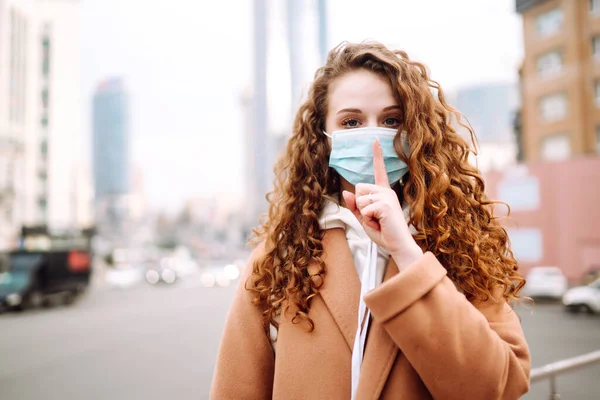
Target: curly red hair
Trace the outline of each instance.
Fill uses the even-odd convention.
[[[448,105],[440,84],[430,79],[425,66],[410,59],[404,51],[393,51],[378,43],[367,42],[358,44],[343,43],[330,52],[325,66],[318,69],[307,98],[297,112],[286,150],[275,166],[276,177],[273,191],[268,194],[269,205],[268,218],[254,231],[256,241],[265,241],[265,253],[254,261],[252,274],[245,286],[254,294],[254,302],[262,308],[266,328],[271,324],[278,328],[278,317],[284,304],[295,311],[293,322],[307,321],[311,330],[315,327],[308,314],[312,300],[317,294],[323,280],[309,274],[308,265],[314,263],[318,268],[317,275],[324,278],[327,270],[323,260],[323,232],[318,222],[325,198],[339,200],[340,182],[338,174],[328,167],[330,147],[324,133],[328,102],[327,96],[330,83],[348,72],[358,69],[366,69],[385,78],[401,102],[404,118],[403,130],[408,132],[409,154],[405,154],[398,135],[395,142],[396,153],[408,164],[410,173],[403,179],[402,190],[398,190],[399,200],[410,205],[409,223],[418,228],[415,239],[423,250],[432,252],[447,270],[449,277],[470,301],[489,299],[493,288],[501,286],[505,300],[518,299],[518,293],[525,283],[509,245],[507,233],[494,216],[492,206],[498,202],[487,199],[482,175],[468,161],[469,154],[474,152],[466,141],[449,123],[453,118],[469,131],[473,142],[475,137],[471,127],[461,123],[461,114]]]

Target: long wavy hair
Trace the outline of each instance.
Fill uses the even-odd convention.
[[[451,124],[454,119],[468,131],[475,145],[475,135],[470,125],[463,123],[460,113],[447,104],[441,85],[430,79],[426,66],[410,59],[404,51],[391,50],[376,42],[366,42],[358,44],[343,43],[329,53],[326,64],[318,69],[306,100],[299,108],[285,152],[276,163],[274,189],[267,196],[270,205],[268,215],[254,232],[253,242],[265,242],[265,252],[254,261],[252,274],[246,283],[246,289],[254,294],[254,303],[263,309],[265,329],[271,324],[278,328],[278,316],[285,310],[293,310],[293,323],[307,322],[310,330],[314,329],[314,323],[308,315],[312,299],[317,295],[327,271],[323,258],[323,232],[318,222],[326,198],[340,200],[340,178],[336,171],[328,167],[330,146],[324,133],[328,106],[328,90],[332,82],[350,71],[364,69],[384,77],[401,103],[404,118],[402,130],[408,132],[409,154],[405,154],[398,134],[395,140],[396,153],[410,166],[398,192],[400,202],[410,204],[409,222],[419,231],[414,238],[423,251],[431,251],[447,270],[449,277],[470,301],[489,299],[493,288],[501,286],[505,300],[519,299],[518,293],[526,282],[518,272],[517,263],[511,250],[507,233],[493,214],[493,205],[498,202],[486,199],[484,182],[478,170],[468,160],[470,153],[476,153]],[[317,272],[309,275],[308,266],[313,263],[318,267]]]

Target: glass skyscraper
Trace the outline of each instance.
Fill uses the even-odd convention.
[[[130,190],[130,143],[128,109],[128,98],[122,79],[114,78],[101,83],[95,93],[93,100],[93,155],[94,183],[96,199],[100,200],[108,197],[113,198],[128,194]]]

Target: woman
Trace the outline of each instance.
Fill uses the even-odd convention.
[[[377,43],[342,44],[330,52],[326,65],[318,70],[307,100],[299,109],[285,154],[276,165],[277,180],[270,199],[269,218],[256,233],[262,242],[254,251],[231,308],[222,341],[211,393],[212,399],[405,399],[516,399],[529,390],[530,353],[518,317],[507,302],[516,299],[524,282],[509,246],[506,232],[492,215],[493,202],[486,199],[481,175],[468,162],[469,146],[448,122],[460,115],[445,102],[442,88],[430,79],[424,65],[413,61],[402,51],[392,51]]]

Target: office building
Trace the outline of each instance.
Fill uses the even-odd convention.
[[[93,99],[93,150],[94,180],[95,194],[97,198],[112,196],[127,195],[130,191],[130,147],[127,93],[122,80],[114,77],[103,82],[98,86]]]
[[[520,72],[520,80],[522,100],[522,149],[525,161],[548,160],[559,160],[600,153],[600,0],[575,1],[571,0],[516,0],[516,9],[523,17],[525,58]]]
[[[35,46],[39,54],[39,64],[32,67],[39,75],[35,98],[38,103],[37,118],[38,143],[36,180],[37,194],[36,203],[38,221],[47,225],[54,230],[70,229],[80,227],[78,221],[91,221],[89,206],[85,209],[79,207],[89,195],[83,182],[90,178],[81,176],[89,169],[80,167],[85,165],[89,156],[83,153],[83,105],[81,87],[81,56],[80,1],[36,0],[35,5],[39,28]]]
[[[33,218],[35,191],[34,171],[35,167],[32,152],[35,146],[35,119],[36,105],[34,92],[36,64],[35,42],[37,22],[33,1],[0,0],[0,249],[14,247],[21,226],[27,217]]]
[[[99,231],[116,239],[122,235],[126,235],[127,227],[131,217],[131,203],[130,199],[131,187],[130,142],[128,94],[123,80],[119,78],[110,78],[100,83],[93,97],[93,168],[95,195],[95,217]]]
[[[306,94],[315,69],[324,60],[327,49],[327,0],[319,0],[315,2],[299,2],[291,0],[279,3],[272,0],[254,0],[254,68],[253,85],[242,93],[240,103],[246,128],[245,133],[245,191],[248,197],[247,218],[249,226],[256,226],[259,215],[267,211],[265,196],[273,187],[273,168],[275,161],[283,149],[291,133],[292,120],[302,98]],[[277,63],[282,55],[288,60],[289,76],[288,85],[281,85],[273,81],[275,74],[267,76],[270,67]],[[274,55],[269,53],[277,44],[286,50],[285,54],[281,52]],[[292,112],[280,111],[281,104],[289,104]]]

